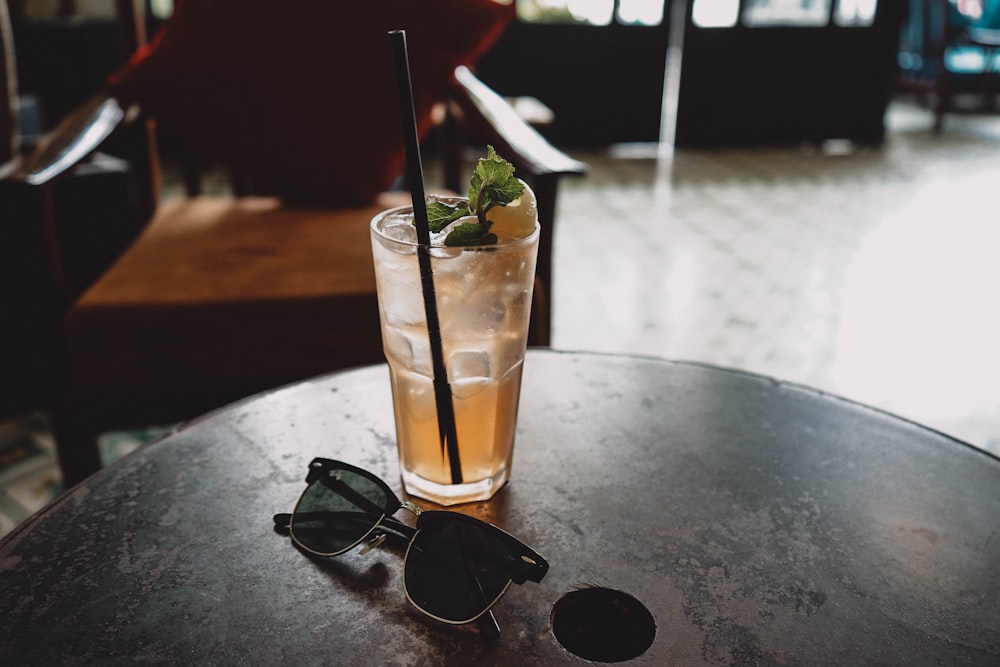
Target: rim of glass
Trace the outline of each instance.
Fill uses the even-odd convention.
[[[464,251],[489,249],[493,251],[504,250],[515,250],[524,245],[528,245],[534,242],[540,235],[540,224],[536,217],[535,226],[532,233],[527,236],[490,245],[466,246],[447,246],[430,244],[429,248],[443,249],[454,251],[460,250]],[[414,249],[423,245],[418,242],[403,241],[386,235],[379,227],[379,223],[385,218],[413,210],[413,205],[405,205],[391,208],[381,211],[372,218],[370,225],[371,230],[376,234],[382,242],[402,248]],[[431,195],[427,200],[448,202],[469,201],[464,197],[455,197]]]

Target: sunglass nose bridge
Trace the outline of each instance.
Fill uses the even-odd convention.
[[[411,512],[418,517],[422,513],[423,509],[417,505],[410,501],[406,500],[401,502],[401,507]]]

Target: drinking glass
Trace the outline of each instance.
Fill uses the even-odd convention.
[[[384,351],[389,365],[402,479],[407,493],[444,505],[489,499],[509,480],[539,236],[537,219],[532,233],[523,239],[500,239],[497,245],[457,248],[432,245],[429,254],[439,324],[442,356],[453,410],[458,460],[450,454],[442,435],[446,431],[447,409],[439,413],[434,384],[434,366],[411,206],[387,210],[372,218],[371,233]],[[453,204],[458,199],[440,198]]]

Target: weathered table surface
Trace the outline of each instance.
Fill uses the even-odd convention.
[[[515,585],[494,609],[503,633],[498,642],[481,641],[473,628],[451,628],[426,619],[408,604],[401,586],[402,551],[396,546],[324,561],[309,560],[272,528],[272,513],[291,509],[304,484],[307,463],[316,455],[343,459],[374,471],[400,490],[387,369],[382,365],[319,378],[255,397],[197,420],[89,479],[0,543],[0,664],[132,663],[221,664],[546,664],[583,662],[559,642],[552,631],[556,601],[578,588],[601,587],[631,594],[652,616],[656,636],[634,664],[773,663],[804,664],[1000,664],[1000,461],[946,436],[886,414],[802,387],[725,369],[633,357],[530,351],[526,363],[512,482],[491,502],[460,508],[509,530],[548,558],[552,569],[540,584]],[[582,634],[596,638],[615,624],[601,621],[589,629],[583,619]],[[610,637],[606,644],[625,647],[629,640]]]

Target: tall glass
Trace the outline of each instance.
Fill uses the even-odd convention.
[[[407,492],[443,505],[489,499],[509,480],[539,236],[537,220],[533,233],[522,239],[501,239],[497,245],[468,248],[433,247],[430,254],[444,361],[454,412],[461,477],[457,484],[449,454],[443,444],[433,383],[434,374],[411,206],[384,211],[372,219],[371,232],[384,350],[389,365],[402,479]]]

